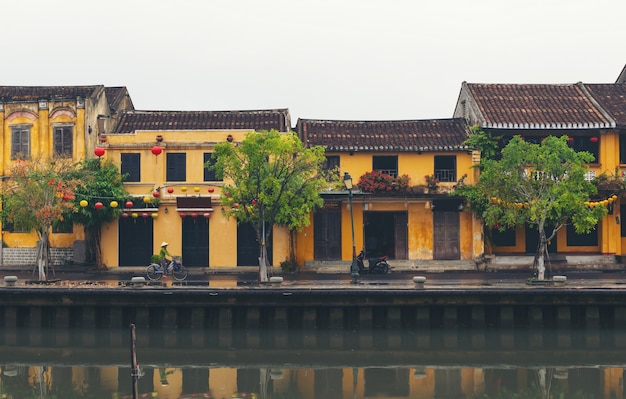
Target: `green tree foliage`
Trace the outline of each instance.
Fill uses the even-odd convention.
[[[36,258],[39,280],[47,280],[46,274],[49,266],[49,236],[53,223],[64,220],[67,215],[75,211],[76,207],[74,202],[76,190],[82,186],[82,182],[74,176],[76,166],[63,159],[54,159],[48,161],[36,160],[30,161],[18,160],[10,167],[8,180],[4,183],[2,192],[3,220],[21,228],[26,231],[36,231],[39,239]]]
[[[123,184],[124,178],[120,173],[118,167],[109,159],[89,158],[80,163],[75,171],[75,176],[83,182],[75,191],[75,212],[67,215],[73,222],[84,226],[89,252],[98,269],[106,268],[102,261],[101,240],[101,231],[103,225],[112,221],[119,217],[121,213],[121,203],[130,197]],[[98,210],[95,206],[96,202],[101,202],[104,206]],[[110,206],[113,201],[118,202],[120,206],[116,207]],[[79,206],[82,200],[87,201],[87,206]]]
[[[588,233],[596,227],[599,220],[607,214],[607,208],[589,200],[597,191],[593,183],[585,178],[588,168],[586,164],[593,161],[593,156],[586,152],[577,152],[568,146],[566,137],[547,136],[539,145],[524,141],[521,137],[515,136],[501,152],[501,159],[483,159],[480,164],[481,174],[478,183],[472,188],[463,187],[457,194],[465,196],[470,202],[472,207],[484,220],[488,228],[498,227],[502,230],[526,224],[533,226],[539,231],[539,239],[534,263],[538,270],[538,279],[544,279],[545,274],[544,260],[547,253],[547,244],[563,226],[572,223],[577,233]],[[555,226],[547,234],[545,229],[549,226]]]
[[[259,256],[259,281],[268,281],[265,245],[271,233],[271,229],[264,229],[264,222],[271,226],[275,224],[285,226],[292,232],[302,229],[310,223],[310,213],[324,204],[318,193],[328,184],[321,173],[321,166],[325,160],[323,147],[317,146],[306,149],[295,133],[282,133],[273,130],[250,133],[238,146],[228,142],[216,144],[214,156],[217,162],[212,167],[218,176],[232,183],[224,185],[221,200],[223,205],[227,207],[226,215],[235,217],[238,223],[251,223],[255,228],[258,240],[261,244]],[[293,257],[293,244],[290,249]]]

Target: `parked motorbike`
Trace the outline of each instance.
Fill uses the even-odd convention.
[[[368,266],[366,267],[364,263],[365,253],[364,249],[357,255],[357,263],[359,270],[359,274],[385,274],[389,272],[390,268],[389,264],[387,262],[388,256],[384,256],[375,258],[368,258]]]

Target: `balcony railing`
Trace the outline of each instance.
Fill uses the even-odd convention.
[[[438,182],[456,182],[456,171],[453,169],[436,169],[434,172],[434,177],[440,181]]]

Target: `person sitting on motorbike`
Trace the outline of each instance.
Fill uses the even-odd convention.
[[[171,262],[171,259],[168,259],[167,256],[173,257],[172,256],[168,251],[167,249],[168,243],[166,242],[162,242],[161,247],[159,254],[160,260],[160,264],[163,271],[163,278],[167,278],[166,277],[168,270],[168,266]]]

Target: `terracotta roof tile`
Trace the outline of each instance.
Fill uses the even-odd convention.
[[[626,84],[585,84],[584,86],[605,111],[615,120],[617,126],[626,127]]]
[[[76,100],[77,97],[84,98],[95,96],[97,92],[103,88],[100,84],[93,86],[0,86],[0,101],[7,102],[22,102],[44,100]]]
[[[325,147],[327,151],[337,152],[362,151],[391,152],[422,151],[454,151],[467,149],[461,144],[466,140],[468,133],[468,128],[464,119],[460,118],[450,119],[416,120],[382,121],[339,121],[299,119],[296,128],[298,134],[302,141],[308,146],[320,145]]]
[[[611,127],[613,123],[585,94],[581,84],[467,84],[467,87],[479,109],[483,119],[480,123],[482,127],[495,128],[551,128],[594,128]]]
[[[130,133],[141,130],[152,130],[156,131],[173,130],[213,130],[222,129],[269,130],[273,129],[283,132],[289,131],[289,111],[285,109],[275,110],[235,111],[129,111],[123,113],[117,126],[113,133]]]

